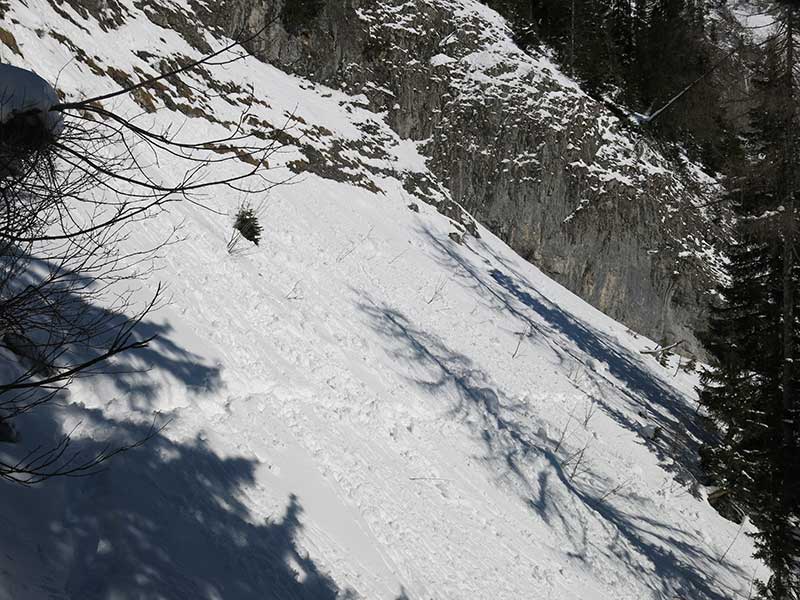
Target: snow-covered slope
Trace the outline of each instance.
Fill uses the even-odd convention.
[[[78,381],[63,404],[20,420],[21,442],[5,451],[23,454],[79,423],[77,446],[89,453],[109,440],[134,439],[146,433],[154,412],[169,425],[147,445],[117,459],[108,471],[88,479],[51,481],[31,490],[2,485],[0,512],[3,524],[0,599],[238,599],[354,598],[375,599],[745,599],[755,570],[746,531],[716,515],[692,475],[697,438],[691,376],[661,367],[638,351],[650,345],[544,276],[484,229],[458,244],[450,237],[460,226],[403,190],[408,174],[433,181],[414,144],[402,140],[358,98],[324,88],[251,59],[208,68],[187,98],[172,84],[174,109],[144,114],[141,123],[180,126],[192,137],[216,137],[250,99],[261,124],[292,122],[289,135],[328,159],[337,178],[307,172],[263,198],[261,246],[228,254],[232,219],[183,204],[135,229],[131,244],[154,243],[182,222],[182,241],[166,248],[157,278],[167,283],[173,300],[142,325],[142,334],[159,334],[149,350],[123,359],[122,366],[150,371]],[[162,57],[199,56],[198,50],[124,1],[122,21],[80,15],[81,4],[12,1],[2,18],[18,52],[3,51],[5,60],[34,69],[72,99],[113,90],[120,73],[152,73]],[[290,174],[282,166],[309,156],[290,146],[276,159],[275,177]],[[231,214],[241,198],[218,195],[205,200]],[[124,98],[115,110],[133,115],[142,108]],[[431,183],[429,193],[446,202],[446,193]],[[209,47],[225,44],[200,31]]]
[[[639,332],[669,343],[684,339],[683,351],[706,355],[695,333],[707,329],[708,305],[719,279],[720,253],[729,237],[727,210],[713,200],[720,186],[679,150],[670,151],[654,142],[648,127],[635,127],[627,114],[589,96],[559,70],[546,48],[520,49],[505,19],[477,0],[374,0],[367,2],[320,0],[308,4],[319,7],[316,18],[307,19],[303,34],[292,34],[276,22],[251,45],[258,56],[284,69],[332,87],[365,94],[373,111],[387,113],[387,121],[399,135],[418,141],[432,171],[459,202],[516,251],[591,304]],[[226,11],[214,4],[199,14],[206,23],[223,23],[227,32],[252,31],[271,21],[284,0],[225,0]]]

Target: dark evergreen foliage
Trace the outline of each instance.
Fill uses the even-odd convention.
[[[796,257],[798,232],[795,173],[797,162],[796,78],[788,76],[795,66],[793,51],[793,24],[787,10],[781,36],[769,47],[754,84],[756,97],[747,144],[749,165],[735,180],[730,198],[738,215],[737,242],[730,248],[729,283],[720,290],[725,300],[713,313],[706,345],[717,361],[713,369],[703,373],[700,400],[711,416],[716,440],[704,449],[704,462],[713,480],[750,518],[759,531],[755,536],[757,555],[769,566],[773,576],[757,588],[761,599],[788,600],[800,597],[798,520],[800,516],[800,463],[797,459],[798,425],[795,420],[796,393],[800,388],[800,365],[795,360],[795,349],[800,338],[800,303],[795,290],[800,282],[800,271]]]
[[[554,50],[565,71],[577,78],[591,95],[600,100],[608,100],[643,114],[661,106],[692,82],[701,79],[689,95],[682,98],[680,110],[669,110],[652,125],[660,138],[682,144],[694,158],[703,160],[711,169],[721,170],[730,158],[738,154],[738,134],[727,120],[719,87],[701,77],[709,72],[723,53],[710,41],[711,33],[706,31],[707,3],[701,0],[518,0],[482,0],[509,18],[517,33],[517,42],[523,49],[543,42]]]
[[[257,246],[260,242],[263,228],[259,222],[257,213],[252,207],[246,206],[241,206],[237,212],[233,227],[240,233],[242,237],[252,242]]]
[[[309,30],[311,26],[322,11],[324,0],[286,0],[280,14],[280,19],[283,26],[290,35],[297,35]]]

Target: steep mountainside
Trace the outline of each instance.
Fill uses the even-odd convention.
[[[505,22],[482,4],[449,0],[401,0],[304,2],[303,21],[288,21],[282,1],[228,2],[199,11],[209,23],[221,24],[229,34],[272,25],[252,46],[259,56],[290,71],[367,98],[371,110],[386,113],[387,121],[401,137],[416,140],[433,173],[460,203],[523,256],[600,309],[654,339],[685,340],[696,350],[695,332],[704,328],[708,291],[716,279],[716,260],[721,238],[720,219],[703,208],[716,189],[714,181],[684,159],[667,159],[633,125],[621,121],[575,86],[542,53],[523,53],[515,46]]]
[[[380,28],[388,52],[399,52],[396,40],[436,46],[432,57],[395,63],[399,81],[439,72],[454,101],[433,123],[409,82],[391,89],[356,85],[337,90],[248,56],[231,63],[225,56],[202,69],[113,100],[113,108],[147,129],[176,131],[182,141],[226,137],[245,113],[249,135],[287,144],[270,165],[278,185],[267,198],[252,198],[265,228],[261,244],[227,252],[234,210],[245,197],[216,190],[200,199],[215,212],[180,203],[129,230],[128,249],[152,246],[180,226],[181,240],[163,249],[157,270],[138,292],[145,299],[158,278],[168,285],[172,301],[139,326],[140,336],[159,335],[147,350],[117,358],[114,373],[79,380],[58,403],[19,418],[20,441],[0,446],[3,460],[17,460],[77,427],[73,449],[90,455],[110,444],[141,438],[155,418],[167,428],[93,478],[54,480],[30,489],[0,483],[1,600],[265,600],[399,599],[718,600],[747,597],[757,564],[747,531],[717,515],[697,478],[696,375],[679,370],[676,358],[666,369],[640,351],[655,345],[592,307],[524,259],[459,208],[449,189],[459,180],[465,186],[454,194],[492,220],[492,209],[516,219],[522,241],[531,219],[547,218],[575,237],[529,234],[543,257],[560,243],[562,280],[590,252],[596,269],[627,257],[644,278],[637,293],[622,261],[578,278],[611,307],[639,298],[641,318],[655,315],[668,297],[670,318],[700,314],[680,307],[678,293],[688,294],[686,269],[708,246],[684,247],[669,225],[701,217],[669,203],[703,180],[670,174],[672,166],[643,142],[624,138],[619,127],[543,58],[513,54],[498,16],[470,0],[416,3],[419,8],[460,20],[452,48],[420,25],[404,3],[389,20],[385,2],[329,4],[317,23],[332,23],[330,53],[361,44],[363,29]],[[2,60],[37,71],[67,98],[93,97],[225,45],[230,41],[195,17],[211,18],[209,7],[176,0],[8,0],[0,3]],[[489,184],[479,178],[493,146],[478,147],[486,107],[516,98],[522,81],[539,94],[496,148],[536,141],[543,148],[507,168],[542,194],[539,204],[479,204],[470,191]],[[301,34],[269,48],[284,48],[281,60],[321,60],[311,35]],[[450,160],[447,153],[445,119],[464,128]],[[145,167],[156,181],[169,174],[173,161],[167,155]],[[567,207],[558,202],[556,187],[585,195]],[[666,260],[668,239],[685,263]],[[580,126],[598,139],[569,137]],[[551,197],[539,181],[547,164]],[[529,189],[510,179],[496,189]],[[383,94],[387,114],[373,110]],[[0,370],[13,360],[3,350]],[[464,180],[451,168],[461,160]],[[637,193],[640,183],[659,193]]]

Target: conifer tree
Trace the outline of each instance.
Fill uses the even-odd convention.
[[[726,302],[713,315],[708,345],[718,364],[703,376],[700,400],[712,417],[718,438],[707,450],[707,467],[720,486],[748,513],[759,531],[755,536],[757,556],[769,566],[772,577],[758,585],[759,597],[766,600],[793,600],[800,597],[798,521],[800,470],[797,458],[798,427],[795,418],[800,376],[795,354],[800,334],[796,288],[800,279],[796,255],[798,234],[796,205],[798,156],[796,55],[798,7],[793,3],[780,4],[778,33],[768,46],[755,88],[757,96],[751,116],[749,147],[750,163],[739,178],[731,195],[737,215],[738,240],[730,251],[729,283],[721,290]]]
[[[712,170],[720,170],[731,148],[737,146],[737,136],[728,128],[720,90],[703,77],[720,58],[720,49],[713,45],[706,36],[707,0],[485,0],[481,0],[506,16],[515,32],[517,43],[524,48],[544,44],[554,50],[563,70],[580,82],[584,90],[597,100],[622,106],[645,115],[649,108],[662,105],[693,81],[700,80],[690,95],[683,98],[684,110],[674,110],[659,119],[656,128],[661,137],[681,144],[693,158],[703,160]]]

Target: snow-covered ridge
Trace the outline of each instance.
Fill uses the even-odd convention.
[[[226,254],[231,219],[182,205],[134,230],[131,244],[152,244],[181,222],[183,241],[166,249],[159,277],[168,284],[173,301],[142,326],[160,337],[146,353],[122,359],[127,367],[152,366],[149,372],[79,381],[65,405],[21,421],[22,442],[8,452],[24,452],[82,421],[78,445],[89,451],[107,440],[141,436],[155,411],[171,425],[147,445],[115,462],[109,471],[91,479],[54,482],[32,490],[3,487],[0,503],[5,524],[0,598],[227,600],[495,598],[630,599],[690,598],[696,600],[746,597],[755,565],[744,531],[716,515],[693,476],[698,431],[694,424],[693,375],[661,367],[639,351],[651,345],[546,277],[484,228],[459,245],[460,225],[408,192],[409,181],[429,183],[433,201],[450,201],[416,144],[402,139],[358,95],[347,95],[248,58],[190,75],[143,96],[115,100],[115,109],[155,128],[171,127],[190,137],[218,137],[248,109],[253,135],[274,135],[287,124],[288,145],[272,166],[276,178],[294,177],[260,202],[265,233],[260,247]],[[98,95],[177,60],[199,57],[201,50],[174,30],[157,25],[131,2],[114,2],[100,20],[67,4],[13,0],[3,18],[21,53],[3,53],[11,63],[33,69],[69,99]],[[210,195],[209,205],[232,214],[240,198]],[[212,49],[228,43],[200,27],[196,33]]]

